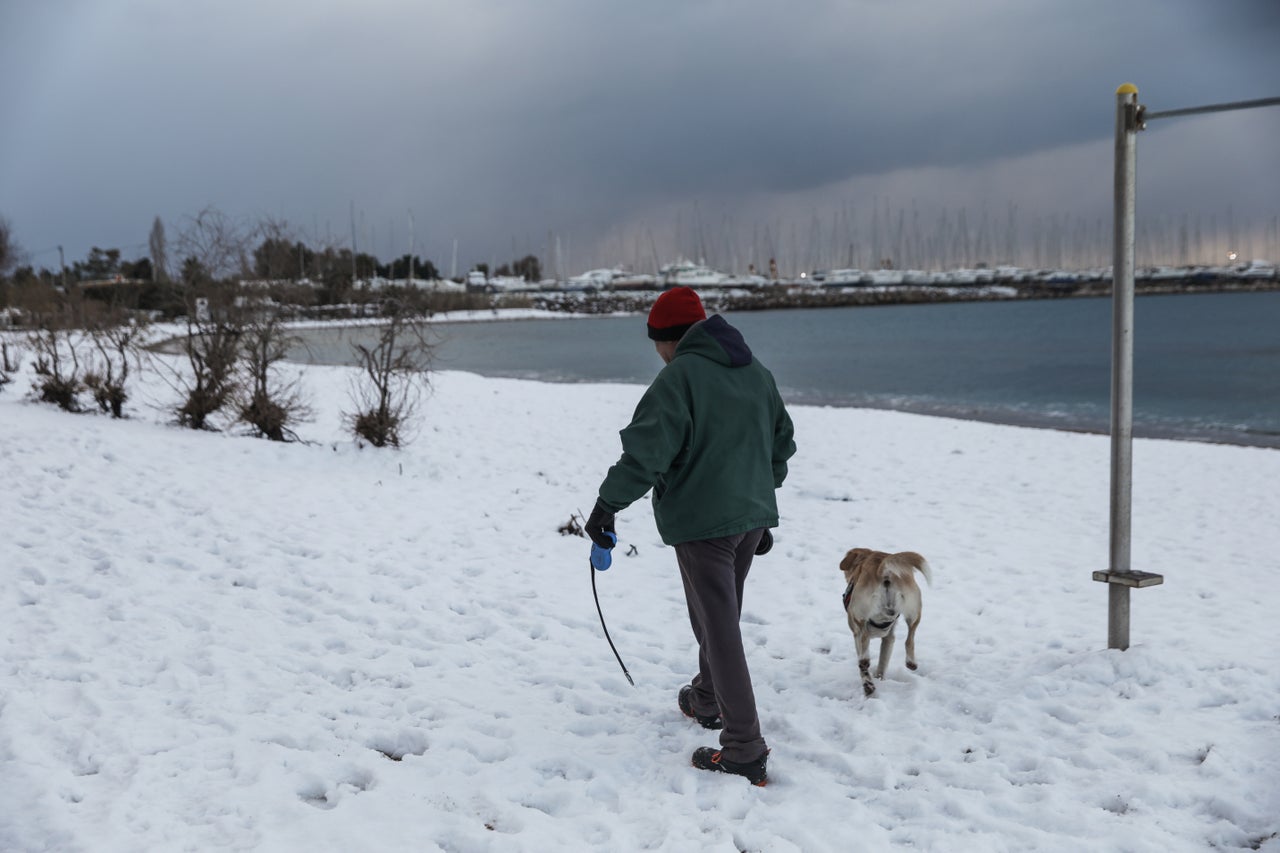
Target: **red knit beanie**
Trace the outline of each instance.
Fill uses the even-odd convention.
[[[649,338],[656,341],[678,341],[692,325],[706,318],[706,313],[700,299],[694,290],[686,286],[676,286],[662,293],[654,303],[648,316],[647,326]]]

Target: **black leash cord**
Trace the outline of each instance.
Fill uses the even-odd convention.
[[[593,565],[589,562],[589,568],[591,572],[591,577],[592,591],[604,634],[625,676],[630,684],[634,687],[635,683],[632,677],[628,671],[610,637],[601,608],[596,587],[596,578],[597,571]]]

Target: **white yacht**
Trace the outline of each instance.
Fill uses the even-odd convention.
[[[682,285],[692,287],[710,287],[723,286],[731,283],[730,278],[727,274],[717,271],[703,264],[681,259],[673,263],[663,266],[659,272],[659,278],[664,286],[671,286]]]

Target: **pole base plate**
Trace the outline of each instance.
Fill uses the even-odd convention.
[[[1091,578],[1096,581],[1133,588],[1143,588],[1162,584],[1164,580],[1163,575],[1148,572],[1136,571],[1094,571]]]

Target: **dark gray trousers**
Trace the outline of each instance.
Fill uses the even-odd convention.
[[[745,581],[763,528],[726,537],[678,544],[675,549],[683,581],[692,629],[699,646],[698,673],[692,680],[692,705],[699,715],[721,714],[724,726],[720,736],[721,751],[726,759],[736,762],[753,762],[768,750],[762,735],[739,626]]]

